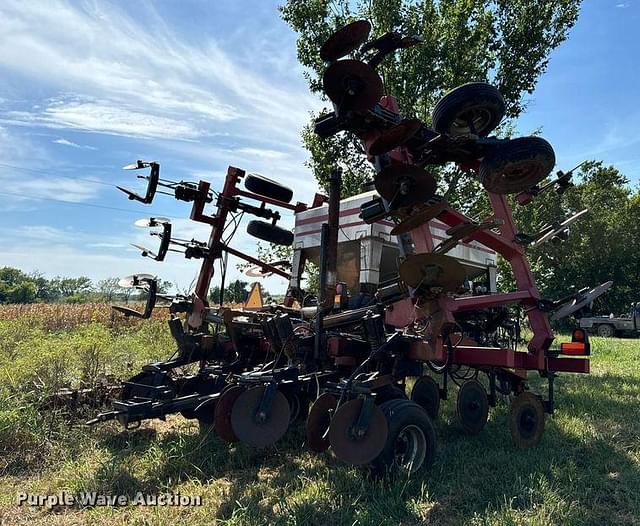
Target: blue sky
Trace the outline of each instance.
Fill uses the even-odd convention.
[[[200,266],[173,254],[162,264],[141,258],[128,242],[151,243],[145,230],[134,228],[133,220],[150,215],[173,217],[175,236],[206,239],[206,229],[188,221],[189,205],[159,196],[151,207],[127,201],[111,184],[136,187],[132,172],[121,172],[120,167],[138,158],[159,160],[162,176],[173,179],[207,179],[219,187],[228,164],[273,177],[294,188],[296,200],[310,200],[316,188],[310,173],[303,165],[307,156],[298,135],[310,112],[323,104],[309,93],[295,55],[295,36],[279,18],[275,1],[96,2],[26,2],[3,0],[0,4],[0,165],[0,216],[2,220],[0,264],[57,275],[87,275],[95,279],[146,271],[187,286]],[[549,67],[517,125],[523,135],[541,127],[544,135],[555,147],[559,168],[568,168],[587,158],[601,159],[620,168],[636,184],[640,178],[640,118],[638,73],[640,6],[635,0],[587,0],[568,41],[552,54]],[[250,251],[256,242],[242,233],[235,245]],[[284,291],[285,281],[271,277],[266,286],[275,291]],[[85,205],[119,208],[114,210]]]

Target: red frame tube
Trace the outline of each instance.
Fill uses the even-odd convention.
[[[409,326],[417,319],[434,314],[433,322],[427,331],[432,331],[427,337],[433,355],[444,361],[446,355],[442,332],[443,325],[455,323],[454,313],[519,302],[526,307],[526,312],[533,334],[528,346],[528,352],[516,352],[511,349],[496,349],[477,346],[455,348],[453,354],[454,363],[478,366],[495,366],[523,370],[565,370],[575,372],[588,372],[588,364],[562,358],[547,358],[546,354],[554,338],[547,316],[538,306],[540,295],[523,248],[514,241],[517,231],[506,196],[492,193],[488,193],[494,219],[501,219],[503,223],[499,228],[499,234],[489,230],[475,232],[460,242],[477,241],[498,253],[508,261],[511,266],[517,287],[517,291],[501,294],[452,298],[443,296],[437,300],[436,312],[425,312],[411,299],[400,300],[392,305],[386,313],[386,322],[399,328]],[[417,253],[432,252],[434,241],[428,222],[409,232]],[[437,218],[451,228],[473,220],[448,206]],[[400,147],[390,152],[390,158],[397,162],[411,162],[411,156],[406,148]],[[381,99],[380,105],[399,114],[398,104],[393,97],[388,96]],[[366,152],[378,133],[374,132],[364,138]],[[470,165],[460,166],[461,169],[479,172],[479,161]]]
[[[195,329],[201,326],[203,311],[208,305],[207,299],[211,281],[214,275],[214,262],[221,257],[224,251],[286,278],[290,278],[289,274],[276,267],[245,254],[222,243],[222,237],[225,225],[230,211],[230,199],[236,196],[241,196],[277,206],[297,212],[307,209],[307,205],[303,203],[290,204],[239,189],[237,185],[245,175],[245,171],[229,165],[215,215],[208,215],[204,213],[204,208],[207,202],[211,183],[201,180],[198,185],[198,196],[193,203],[190,219],[194,221],[211,225],[211,233],[207,245],[209,252],[209,256],[204,258],[198,276],[193,297],[193,309],[188,319],[188,325]]]

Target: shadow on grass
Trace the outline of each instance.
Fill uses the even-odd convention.
[[[429,473],[422,473],[409,480],[386,483],[369,480],[357,470],[342,465],[329,452],[317,457],[302,451],[303,431],[296,427],[274,448],[258,451],[236,444],[225,444],[214,436],[173,430],[160,434],[149,428],[103,437],[101,443],[113,454],[110,461],[102,464],[87,483],[92,490],[133,495],[138,491],[153,493],[171,491],[186,480],[213,486],[217,494],[216,519],[239,524],[289,523],[304,524],[418,524],[427,521],[440,524],[456,524],[500,518],[519,517],[547,517],[549,522],[572,524],[636,524],[640,515],[640,468],[633,456],[638,454],[640,381],[632,377],[602,376],[563,377],[558,383],[556,416],[548,419],[542,444],[534,450],[520,451],[513,447],[508,431],[507,404],[502,404],[493,410],[488,424],[481,434],[471,437],[462,434],[453,415],[456,394],[452,390],[437,424],[439,439],[438,459]]]

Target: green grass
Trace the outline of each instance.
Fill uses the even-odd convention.
[[[82,359],[96,356],[92,371],[125,375],[136,371],[142,362],[165,355],[171,346],[163,326],[155,322],[119,333],[93,323],[59,334],[17,325],[21,338],[8,338],[18,321],[0,323],[0,524],[209,525],[319,524],[324,526],[340,524],[479,524],[514,525],[559,524],[640,524],[640,340],[594,339],[591,375],[563,375],[557,380],[556,414],[548,419],[542,444],[535,450],[519,451],[512,446],[507,423],[507,402],[491,410],[489,423],[480,435],[468,438],[459,429],[454,415],[455,389],[442,407],[437,426],[439,442],[437,460],[431,471],[391,484],[366,480],[358,470],[344,466],[329,453],[316,456],[302,450],[303,430],[294,428],[272,450],[256,451],[242,445],[226,445],[213,436],[200,435],[196,424],[178,417],[144,425],[136,431],[122,431],[113,423],[90,429],[79,424],[81,415],[40,414],[34,409],[35,383],[46,378],[59,383],[72,383],[87,375]],[[54,493],[62,490],[133,494],[137,492],[202,495],[203,507],[133,507],[34,509],[15,506],[15,492]]]

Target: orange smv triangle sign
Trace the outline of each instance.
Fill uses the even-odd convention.
[[[259,282],[254,282],[252,286],[251,290],[243,307],[245,311],[246,310],[260,310],[263,306],[263,300],[261,286]]]

